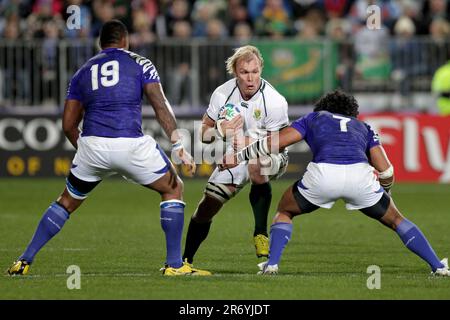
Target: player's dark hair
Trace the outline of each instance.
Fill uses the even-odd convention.
[[[336,113],[353,117],[357,117],[359,113],[358,110],[359,106],[355,98],[351,95],[339,90],[334,91],[326,94],[318,100],[315,104],[314,111],[327,111],[332,113]]]
[[[123,37],[127,36],[128,32],[126,26],[120,21],[115,19],[107,22],[102,26],[100,33],[100,46],[103,48],[109,45],[113,45],[119,43]]]

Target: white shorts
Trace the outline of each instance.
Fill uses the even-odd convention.
[[[221,171],[216,167],[209,179],[208,182],[219,184],[233,184],[238,186],[238,189],[240,189],[246,185],[250,181],[250,176],[248,170],[248,161],[240,163],[237,167],[232,168]],[[286,169],[287,165],[287,160],[285,165],[279,168],[279,171],[274,174],[269,176],[269,179],[277,179],[283,175]],[[284,153],[287,158],[287,151]]]
[[[208,181],[209,182],[220,184],[233,184],[242,187],[246,185],[249,180],[248,166],[247,162],[244,162],[235,167],[221,171],[220,172],[218,167],[216,167]]]
[[[90,136],[78,138],[78,148],[72,163],[71,173],[81,180],[89,182],[96,182],[114,174],[120,174],[125,178],[142,185],[147,185],[154,182],[163,176],[170,168],[170,161],[153,138],[149,136],[145,136],[137,138],[109,138]]]
[[[359,163],[347,165],[342,165],[323,163],[311,163],[307,165],[307,170],[297,186],[300,193],[310,202],[320,207],[330,209],[338,199],[343,199],[346,204],[346,208],[350,210],[355,210],[373,206],[381,199],[384,190],[380,185],[374,172],[375,169],[367,163]]]

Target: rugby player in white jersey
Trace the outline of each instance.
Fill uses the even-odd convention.
[[[261,77],[263,66],[263,59],[258,49],[252,46],[244,46],[235,50],[234,54],[228,58],[226,64],[227,72],[235,77],[219,86],[212,94],[209,105],[202,119],[202,142],[211,143],[219,139],[228,140],[233,139],[235,144],[248,144],[254,139],[276,132],[288,125],[288,105],[286,100],[277,90]],[[213,217],[217,214],[225,203],[231,199],[250,181],[251,185],[249,197],[255,219],[254,240],[257,257],[268,257],[267,217],[271,202],[272,194],[269,180],[284,173],[287,165],[287,153],[283,153],[270,158],[266,157],[263,161],[263,167],[259,160],[252,163],[241,163],[238,167],[224,171],[219,171],[217,167],[209,179],[205,189],[204,194],[191,219],[187,234],[183,259],[189,263],[193,262],[194,255],[202,242],[207,237]],[[239,109],[239,115],[231,120],[222,119],[219,115],[226,105],[233,105]],[[240,218],[241,212],[235,212],[236,223]],[[228,228],[233,226],[223,226]]]

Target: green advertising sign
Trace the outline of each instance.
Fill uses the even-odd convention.
[[[299,40],[285,41],[260,41],[252,44],[260,49],[264,59],[264,64],[263,77],[267,80],[291,103],[297,103],[314,100],[321,96],[325,92],[335,88],[337,82],[335,74],[337,63],[337,44],[328,41],[312,42],[304,42]]]

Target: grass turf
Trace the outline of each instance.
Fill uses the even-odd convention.
[[[83,205],[64,226],[64,230],[48,243],[36,257],[29,276],[21,277],[10,277],[4,274],[0,275],[0,299],[245,299],[450,299],[450,278],[430,278],[428,265],[404,247],[397,235],[377,222],[356,211],[346,212],[343,202],[338,202],[332,210],[320,209],[314,213],[295,218],[292,239],[285,250],[280,266],[280,274],[274,278],[257,276],[256,264],[261,261],[256,258],[252,242],[253,218],[248,198],[248,187],[225,206],[215,219],[208,238],[200,248],[195,260],[195,266],[210,270],[215,274],[211,277],[163,277],[158,269],[163,265],[165,254],[165,243],[159,220],[159,196],[150,190],[119,180],[107,180],[98,186]],[[27,245],[43,212],[64,187],[64,179],[0,179],[0,268],[6,269]],[[396,184],[392,194],[400,211],[420,227],[440,257],[450,255],[449,185],[427,184]],[[201,196],[205,181],[186,180],[185,185],[186,210],[184,236],[191,216]],[[81,268],[81,290],[69,290],[66,285],[69,275],[66,271],[71,264]],[[381,289],[369,290],[366,285],[369,275],[366,270],[371,264],[381,267]],[[273,200],[269,220],[273,217],[278,199],[292,181],[278,181],[273,183]]]

